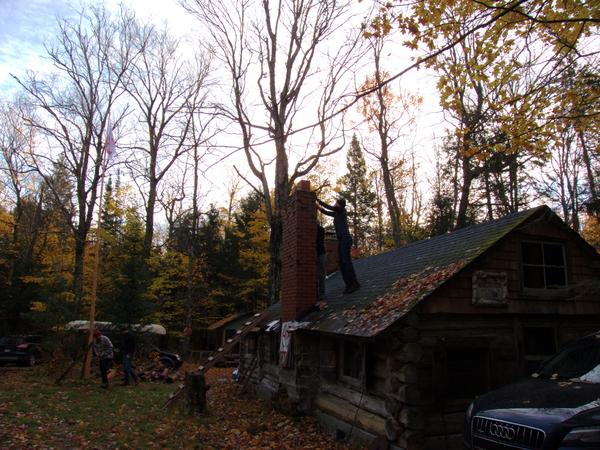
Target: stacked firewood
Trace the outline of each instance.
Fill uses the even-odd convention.
[[[172,383],[185,379],[185,373],[181,370],[165,367],[160,361],[158,353],[154,354],[150,354],[149,358],[140,363],[136,367],[136,371],[141,381],[147,381],[168,383]]]

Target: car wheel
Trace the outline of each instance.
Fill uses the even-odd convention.
[[[173,369],[175,366],[173,362],[170,358],[161,358],[160,361],[162,365],[166,368],[171,369]]]
[[[33,367],[36,363],[36,358],[34,354],[30,354],[27,363],[27,365],[31,367],[32,365]]]

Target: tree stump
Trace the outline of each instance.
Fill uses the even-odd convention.
[[[210,387],[206,383],[204,374],[201,372],[188,372],[185,376],[185,410],[186,414],[191,415],[205,414],[207,410],[206,393]]]

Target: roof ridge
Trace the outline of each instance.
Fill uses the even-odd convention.
[[[472,225],[427,238],[407,243],[407,244],[387,250],[383,252],[361,258],[360,260],[366,260],[391,253],[405,250],[420,245],[445,238],[452,235],[466,234],[478,229],[481,229],[491,225],[503,222],[508,222],[516,217],[523,216],[523,221],[538,211],[544,209],[550,209],[545,205],[540,205],[526,210],[514,212],[505,216]],[[515,225],[504,231],[503,235],[515,228],[519,224],[513,224]]]

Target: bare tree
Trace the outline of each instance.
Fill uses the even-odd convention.
[[[0,178],[10,194],[6,196],[12,206],[14,220],[12,238],[13,244],[19,241],[22,206],[23,198],[35,194],[38,184],[34,177],[28,161],[28,155],[32,153],[34,138],[33,129],[25,124],[22,118],[22,111],[26,111],[27,105],[21,100],[17,99],[13,102],[0,103]]]
[[[230,104],[222,105],[221,113],[239,127],[243,149],[251,172],[260,184],[253,187],[264,196],[270,228],[269,304],[278,301],[281,269],[280,248],[282,237],[282,215],[293,183],[310,172],[322,157],[338,151],[343,144],[332,146],[340,126],[324,120],[342,100],[339,94],[341,81],[351,70],[359,39],[358,33],[346,39],[342,45],[336,42],[336,50],[332,55],[321,51],[347,17],[348,2],[311,0],[307,1],[291,0],[278,2],[243,0],[233,0],[218,2],[203,0],[181,0],[182,4],[200,19],[210,36],[210,41],[230,80]],[[318,124],[303,134],[298,131],[311,122]],[[274,172],[273,188],[270,182],[270,173]]]
[[[575,230],[579,232],[581,227],[580,215],[582,211],[586,193],[582,182],[585,166],[583,155],[583,150],[578,139],[578,133],[573,123],[566,121],[562,125],[556,124],[557,129],[551,143],[549,164],[544,167],[541,178],[536,184],[538,192],[559,210],[565,223]]]
[[[132,74],[127,85],[127,90],[137,104],[139,121],[144,128],[144,137],[142,142],[134,147],[135,157],[128,163],[135,177],[145,202],[145,220],[144,253],[145,260],[150,256],[154,232],[154,219],[159,185],[179,159],[192,148],[191,129],[192,119],[199,111],[205,98],[209,61],[205,55],[200,55],[191,63],[182,56],[181,41],[172,37],[166,29],[158,30],[152,27],[139,27],[135,42],[141,57],[132,66]]]
[[[49,151],[32,153],[32,165],[46,183],[50,192],[56,199],[75,238],[73,290],[79,310],[82,306],[84,253],[87,236],[91,226],[102,173],[105,169],[105,137],[110,113],[122,92],[122,85],[135,54],[131,46],[133,18],[129,12],[121,10],[117,18],[112,18],[107,10],[101,7],[90,7],[79,12],[79,20],[59,19],[57,41],[46,48],[47,56],[54,66],[54,75],[41,78],[30,72],[25,80],[15,78],[28,94],[37,112],[27,117],[28,123],[48,140]],[[72,205],[65,204],[54,184],[51,174],[57,167],[71,177],[75,193],[74,205],[77,212],[76,217],[72,216]]]
[[[227,191],[226,224],[228,227],[232,225],[234,217],[234,211],[237,207],[239,202],[237,198],[239,194],[241,189],[241,185],[243,181],[239,176],[235,176],[228,179],[226,187]]]
[[[19,98],[14,101],[0,104],[0,183],[4,188],[5,197],[3,203],[11,212],[10,221],[1,225],[11,228],[10,237],[6,235],[2,236],[4,273],[2,286],[3,292],[2,312],[9,320],[13,329],[17,328],[21,318],[21,313],[28,310],[30,306],[28,296],[23,294],[27,288],[26,276],[34,272],[43,246],[38,238],[44,230],[43,206],[45,197],[45,189],[28,165],[28,156],[31,152],[34,144],[34,134],[32,129],[23,122],[22,111],[27,111],[28,105]]]
[[[394,173],[404,162],[402,158],[394,157],[392,151],[403,131],[414,123],[414,109],[419,106],[422,101],[420,97],[406,93],[395,95],[388,84],[384,86],[383,82],[389,75],[382,67],[382,54],[385,42],[385,36],[371,36],[369,41],[374,63],[374,72],[363,85],[363,91],[373,87],[378,87],[372,94],[361,98],[359,110],[367,121],[370,130],[377,134],[378,144],[376,148],[366,151],[378,161],[380,167],[382,180],[392,232],[392,238],[396,247],[402,244],[402,233],[401,220],[403,212],[398,200],[398,188],[394,182]]]

